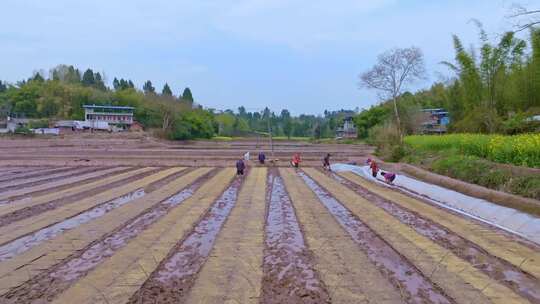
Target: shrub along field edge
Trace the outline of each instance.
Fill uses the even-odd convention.
[[[452,150],[462,155],[474,156],[487,159],[499,163],[503,163],[536,168],[540,168],[540,133],[534,134],[524,134],[508,136],[500,135],[468,134],[428,135],[423,135],[407,136],[404,141],[408,145],[415,151],[435,151]]]

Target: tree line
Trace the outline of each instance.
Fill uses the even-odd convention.
[[[190,89],[186,87],[182,93],[175,97],[170,87],[166,82],[160,94],[156,91],[150,80],[146,81],[142,90],[137,89],[132,80],[114,77],[112,89],[106,85],[104,78],[101,73],[88,69],[83,72],[71,65],[60,65],[51,69],[48,77],[42,72],[35,73],[32,77],[13,84],[0,81],[0,115],[7,115],[30,118],[45,118],[53,120],[67,119],[82,120],[84,117],[83,104],[130,106],[135,107],[135,119],[147,128],[157,129],[161,136],[172,139],[210,138],[214,135],[213,115],[195,103]]]
[[[221,111],[203,108],[195,102],[190,88],[186,87],[181,94],[175,95],[167,82],[161,90],[157,90],[151,80],[145,81],[141,89],[137,88],[132,80],[116,77],[112,81],[112,87],[108,87],[103,75],[89,68],[83,72],[72,65],[60,65],[50,69],[48,78],[43,71],[36,73],[31,77],[13,84],[0,81],[0,116],[9,114],[13,116],[32,118],[46,118],[52,120],[70,119],[79,120],[84,119],[83,104],[130,106],[135,107],[134,118],[146,128],[155,130],[160,136],[171,139],[209,138],[216,135],[223,136],[251,136],[271,131],[274,136],[323,138],[334,137],[336,128],[341,124],[344,117],[355,115],[354,111],[343,110],[337,111],[325,111],[324,116],[306,115],[293,116],[286,108],[277,114],[266,108],[259,111],[246,111],[245,107],[239,107],[236,112],[232,110]]]
[[[246,111],[246,107],[242,106],[235,111],[228,109],[221,113],[216,114],[215,119],[217,127],[217,134],[221,136],[241,136],[259,134],[271,132],[275,136],[288,137],[307,137],[316,139],[325,138],[331,138],[335,136],[336,129],[343,123],[343,119],[348,116],[354,116],[357,112],[350,110],[324,111],[324,115],[312,115],[302,114],[298,116],[294,116],[286,109],[281,110],[281,112],[276,113],[267,108],[260,111]]]
[[[404,134],[414,133],[419,122],[418,115],[420,108],[444,108],[449,111],[450,119],[449,132],[456,132],[513,134],[528,132],[538,132],[538,125],[531,123],[531,116],[540,114],[540,29],[530,25],[528,39],[520,39],[513,30],[499,35],[497,41],[491,41],[480,23],[475,21],[479,34],[479,44],[471,48],[465,48],[457,34],[452,37],[455,54],[454,60],[440,62],[453,72],[453,77],[447,81],[434,83],[430,88],[413,93],[404,90],[407,84],[422,77],[423,64],[420,50],[415,48],[405,49],[396,49],[380,55],[377,65],[360,75],[361,86],[376,90],[382,93],[385,100],[381,103],[363,111],[354,118],[361,138],[391,138],[392,134],[397,139]],[[404,78],[403,87],[400,87],[401,76],[400,69],[408,71],[408,76]],[[421,59],[410,68],[406,65],[412,58]]]

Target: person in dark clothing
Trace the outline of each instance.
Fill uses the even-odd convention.
[[[262,165],[266,164],[265,163],[265,161],[266,157],[265,154],[261,151],[258,156],[259,163]]]
[[[242,160],[244,159],[240,159],[236,162],[237,174],[238,175],[244,175],[245,165],[244,161]]]
[[[328,153],[323,159],[323,169],[330,171],[331,171],[330,163],[330,159],[331,155]]]

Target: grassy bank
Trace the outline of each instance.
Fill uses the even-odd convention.
[[[450,135],[418,136],[406,136],[403,146],[396,144],[396,140],[384,140],[389,136],[378,136],[374,142],[377,147],[378,156],[387,161],[398,161],[412,164],[436,173],[488,188],[535,199],[540,200],[540,145],[540,134],[526,134],[511,136],[475,134],[448,134]]]
[[[414,150],[422,152],[429,151],[433,152],[442,151],[452,151],[458,154],[483,158],[494,162],[510,164],[521,166],[540,168],[540,134],[523,134],[511,136],[475,134],[451,134],[439,136],[438,135],[426,136],[419,135],[405,137],[405,143]]]
[[[504,165],[476,156],[468,155],[464,155],[455,150],[427,151],[408,149],[407,155],[400,160],[403,162],[413,164],[438,174],[448,176],[460,180],[492,189],[535,199],[540,200],[540,175],[524,168],[514,167],[510,165]]]

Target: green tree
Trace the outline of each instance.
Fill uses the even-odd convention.
[[[95,86],[96,82],[95,80],[94,73],[92,70],[93,69],[87,69],[84,73],[82,77],[82,81],[81,81],[83,86],[92,87],[90,86]]]
[[[374,106],[367,110],[365,110],[360,113],[354,118],[354,122],[358,133],[358,137],[364,139],[368,137],[368,132],[371,128],[375,126],[383,123],[389,118],[391,111],[389,107],[380,105],[378,106]]]
[[[151,81],[149,80],[148,80],[144,83],[143,88],[143,90],[145,94],[155,94],[155,88],[153,86]]]
[[[95,81],[95,88],[97,88],[99,90],[105,91],[107,89],[104,82],[102,77],[100,73],[98,71],[95,75],[94,79]]]
[[[39,73],[35,73],[35,74],[31,80],[33,81],[40,82],[44,82],[45,80],[41,74]]]
[[[113,80],[113,86],[114,90],[118,90],[120,88],[120,84],[119,80],[115,77]]]
[[[189,102],[193,103],[194,101],[192,94],[192,93],[189,87],[186,87],[183,92],[182,95],[182,99]]]
[[[529,106],[535,106],[540,107],[540,28],[532,28],[531,31],[531,43],[532,51],[530,63],[531,84],[532,101]]]
[[[167,96],[172,96],[172,91],[167,83],[166,82],[162,90],[162,95]]]

